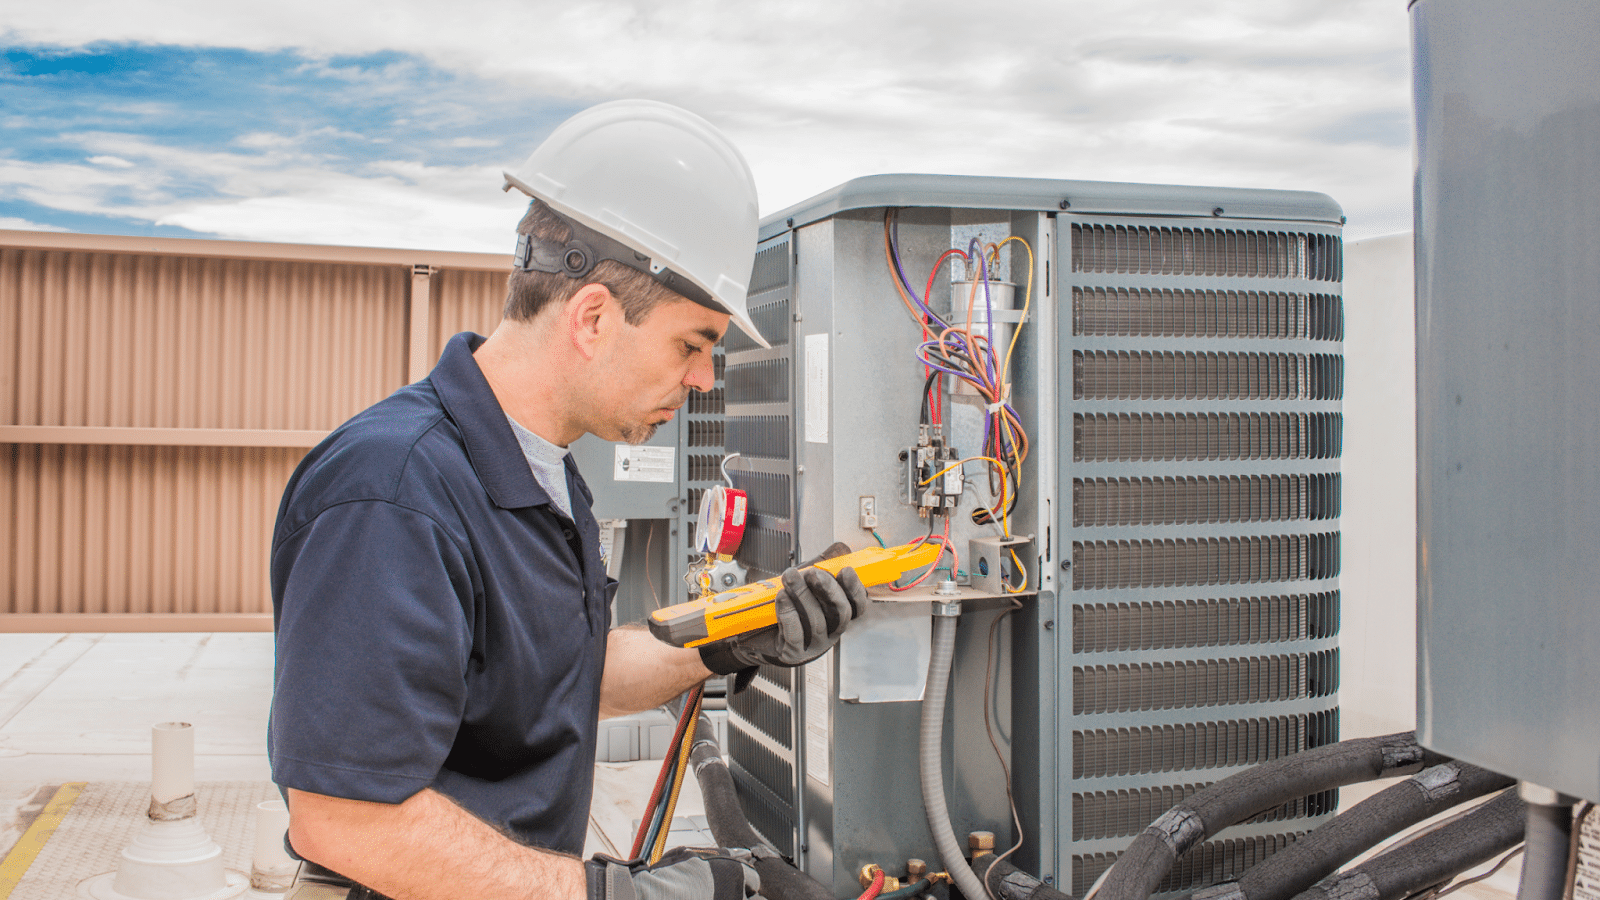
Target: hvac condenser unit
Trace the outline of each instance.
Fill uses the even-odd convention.
[[[939,867],[921,805],[916,744],[933,600],[962,602],[945,737],[948,801],[957,832],[994,830],[1000,849],[1017,840],[1007,799],[1007,770],[1026,839],[1013,860],[1080,897],[1142,827],[1187,795],[1246,766],[1337,740],[1342,339],[1340,208],[1323,194],[996,178],[881,176],[855,180],[765,220],[750,289],[750,309],[771,350],[729,333],[726,348],[726,438],[732,483],[748,492],[753,515],[737,560],[763,578],[842,540],[854,547],[948,537],[960,560],[875,611],[827,657],[802,670],[766,670],[732,700],[728,750],[749,820],[776,846],[841,895],[853,890],[862,863],[894,870],[912,856]],[[1334,811],[1333,793],[1308,796],[1223,833],[1185,857],[1161,891],[1184,891],[1234,877]],[[932,361],[994,369],[1009,357],[1009,386],[986,393],[928,366]],[[988,363],[960,360],[954,345],[994,348]],[[944,328],[965,332],[954,344],[939,344]]]

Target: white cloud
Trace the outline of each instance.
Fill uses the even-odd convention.
[[[67,229],[51,225],[42,224],[23,219],[12,217],[0,217],[0,230],[38,231],[49,232],[65,232]]]
[[[769,213],[859,174],[913,171],[1323,190],[1346,207],[1352,238],[1390,230],[1409,200],[1407,15],[1395,0],[1217,0],[1131,0],[1115,3],[999,2],[980,9],[950,0],[776,4],[689,0],[665,4],[644,0],[461,0],[449,3],[395,0],[377,17],[360,8],[297,0],[220,7],[200,0],[80,0],[70,15],[41,3],[8,14],[11,39],[69,45],[114,41],[299,50],[320,59],[317,70],[385,98],[414,86],[410,61],[398,59],[387,72],[363,71],[335,56],[388,50],[418,56],[435,66],[500,82],[524,95],[580,104],[623,96],[649,96],[694,108],[727,130],[750,159]],[[500,151],[485,164],[510,165],[530,150],[471,135],[453,145]],[[475,193],[450,194],[444,173],[435,173],[443,198],[473,206]],[[263,139],[247,147],[267,154],[292,149]]]
[[[133,168],[135,164],[119,157],[106,155],[90,156],[87,161],[93,164],[111,168]]]

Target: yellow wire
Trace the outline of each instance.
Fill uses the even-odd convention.
[[[967,462],[974,461],[985,461],[993,464],[1005,471],[1005,465],[993,457],[979,456],[974,456],[962,459],[949,465],[925,479],[919,482],[919,486],[929,484],[943,475]]]
[[[650,851],[649,862],[653,864],[658,862],[664,853],[675,809],[683,783],[698,724],[702,695],[695,700],[694,709],[690,711],[691,718],[685,729],[675,774],[674,785],[668,799],[668,804],[659,833],[653,846]]]
[[[1007,583],[1001,582],[1007,591],[1013,593],[1021,593],[1026,591],[1028,584],[1028,577],[1025,569],[1013,549],[1010,553],[1017,571],[1022,574],[1022,580],[1021,584],[1013,587]]]

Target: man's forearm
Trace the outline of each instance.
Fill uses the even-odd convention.
[[[384,804],[330,797],[290,789],[287,793],[291,816],[289,840],[300,855],[396,900],[454,900],[463,896],[487,900],[543,898],[583,900],[587,892],[583,864],[575,858],[518,844],[437,792],[427,788],[400,804]]]
[[[698,650],[674,647],[656,639],[642,626],[628,625],[610,631],[601,695],[601,717],[605,718],[650,709],[662,704],[712,675],[702,662]]]

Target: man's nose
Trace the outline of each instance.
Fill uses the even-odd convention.
[[[698,354],[695,362],[686,374],[682,383],[686,386],[701,392],[708,392],[714,388],[715,381],[714,360],[712,353]]]

